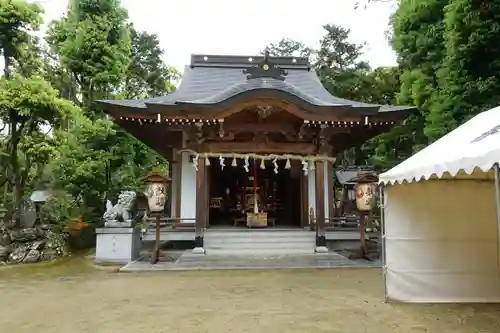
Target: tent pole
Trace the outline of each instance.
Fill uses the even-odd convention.
[[[499,270],[500,270],[500,168],[498,163],[496,163],[493,167],[494,174],[495,178],[495,187],[496,199],[497,221],[497,231],[498,235],[497,242],[497,258],[498,256],[497,262]]]
[[[380,184],[379,189],[380,220],[381,234],[381,242],[380,247],[381,245],[380,253],[382,269],[382,275],[384,291],[384,301],[386,302],[388,301],[387,286],[387,279],[386,275],[387,271],[386,266],[386,258],[385,225],[385,220],[384,215],[385,211],[384,188],[384,184]]]

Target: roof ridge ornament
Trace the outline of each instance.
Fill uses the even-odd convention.
[[[264,57],[263,61],[256,66],[243,70],[243,73],[247,75],[247,79],[263,78],[266,77],[284,81],[286,76],[288,75],[287,71],[281,68],[275,63],[269,60],[270,54],[269,50],[270,49],[266,48],[264,53]]]

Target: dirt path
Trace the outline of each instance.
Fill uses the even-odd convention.
[[[119,274],[104,270],[94,270],[84,265],[69,265],[55,267],[0,269],[0,332],[25,333],[62,332],[66,333],[87,332],[91,333],[232,332],[306,332],[378,333],[401,332],[471,333],[478,332],[500,332],[500,306],[396,305],[382,303],[382,288],[379,269],[348,269],[303,271],[213,271],[146,274]]]

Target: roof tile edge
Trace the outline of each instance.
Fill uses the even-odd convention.
[[[230,68],[239,67],[251,67],[258,64],[264,60],[264,56],[261,55],[257,56],[251,56],[219,55],[213,55],[193,54],[191,57],[190,67],[226,67]],[[283,68],[304,69],[310,69],[310,64],[307,58],[303,57],[278,57],[270,56],[269,61]]]

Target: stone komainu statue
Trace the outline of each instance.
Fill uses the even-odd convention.
[[[117,203],[113,205],[110,200],[107,200],[106,207],[106,211],[103,216],[106,227],[131,227],[136,222],[141,219],[145,213],[145,209],[141,199],[144,195],[142,193],[133,191],[122,191],[118,197]]]

